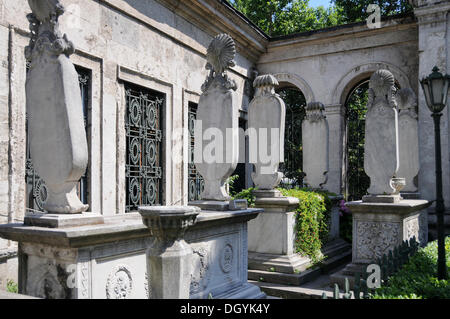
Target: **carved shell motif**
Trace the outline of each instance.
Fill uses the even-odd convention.
[[[218,34],[213,40],[210,44],[207,51],[207,59],[208,63],[207,65],[207,69],[211,69],[218,74],[222,74],[226,69],[235,65],[234,58],[236,53],[235,44],[233,40],[229,35],[225,34]]]
[[[254,88],[258,89],[258,91],[257,95],[271,94],[275,94],[274,88],[279,85],[278,81],[277,80],[274,76],[270,74],[265,74],[267,75],[263,75],[256,77],[253,84]]]
[[[214,83],[213,87],[218,85],[227,90],[231,89],[235,91],[237,87],[234,80],[229,79],[226,73],[226,69],[235,66],[234,58],[236,53],[235,43],[229,35],[225,34],[219,34],[211,42],[207,50],[207,60],[206,69],[211,71],[202,87],[202,91],[206,92],[213,82]]]
[[[393,75],[390,71],[386,70],[378,70],[371,76],[369,84],[369,96],[368,109],[370,109],[373,104],[377,100],[383,100],[389,103],[392,108],[396,107],[396,103],[394,95],[395,93],[395,79]]]

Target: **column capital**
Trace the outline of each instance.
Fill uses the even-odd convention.
[[[325,105],[325,112],[326,116],[334,115],[338,115],[345,116],[345,106],[342,104],[327,104],[329,105]]]
[[[414,4],[413,4],[415,8],[414,11],[420,25],[423,24],[439,23],[446,22],[447,18],[447,14],[450,10],[450,2],[444,2],[433,0],[413,0]]]

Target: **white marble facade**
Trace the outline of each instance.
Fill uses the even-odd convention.
[[[418,97],[419,172],[417,190],[425,200],[434,200],[435,188],[434,171],[434,153],[433,124],[419,86],[419,79],[429,74],[435,65],[450,73],[450,22],[448,1],[420,0],[415,3],[414,17],[393,18],[382,22],[382,29],[369,29],[364,25],[356,25],[287,38],[269,38],[223,4],[213,0],[187,1],[175,8],[170,0],[106,0],[102,1],[82,0],[61,0],[68,13],[60,19],[61,28],[77,46],[71,62],[92,72],[89,95],[89,200],[90,210],[107,216],[125,213],[126,190],[125,179],[126,144],[125,127],[125,83],[135,84],[166,94],[166,102],[163,113],[164,141],[162,146],[164,170],[162,205],[185,205],[188,200],[188,102],[198,103],[202,84],[209,71],[205,70],[207,46],[218,33],[228,33],[236,42],[236,66],[232,67],[229,75],[237,84],[237,103],[243,119],[251,96],[251,85],[255,68],[261,74],[273,74],[281,85],[291,85],[301,90],[308,102],[319,101],[324,104],[329,128],[327,189],[340,194],[345,187],[345,100],[355,85],[380,69],[387,69],[393,74],[400,88],[411,88]],[[3,0],[0,6],[0,223],[19,222],[24,219],[26,196],[25,172],[26,168],[25,97],[26,63],[23,49],[29,44],[29,25],[26,16],[31,11],[26,1]],[[450,113],[446,107],[441,124],[445,205],[450,208],[450,168],[448,140]],[[0,251],[16,251],[15,243],[0,239]],[[173,153],[183,158],[181,162],[173,161]],[[204,11],[200,12],[191,8],[198,5]]]

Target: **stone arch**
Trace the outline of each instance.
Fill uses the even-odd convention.
[[[278,74],[274,74],[274,76],[278,81],[280,83],[280,87],[286,86],[289,85],[295,86],[297,88],[302,92],[305,97],[307,103],[314,102],[315,100],[314,94],[311,88],[307,82],[304,79],[297,75],[290,73],[276,73]]]
[[[347,73],[343,76],[334,89],[332,95],[333,105],[344,105],[347,97],[351,90],[359,83],[366,78],[370,77],[373,73],[380,69],[386,69],[390,71],[394,76],[401,88],[412,87],[408,77],[406,73],[396,66],[385,62],[376,62],[372,63],[369,63],[357,66],[353,68]]]

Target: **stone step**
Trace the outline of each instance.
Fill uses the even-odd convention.
[[[314,280],[321,275],[332,272],[335,269],[351,261],[351,245],[341,239],[339,239],[327,244],[322,250],[322,252],[327,258],[316,266],[312,267],[310,259],[301,256],[302,263],[296,266],[298,273],[286,272],[281,266],[283,260],[280,259],[280,264],[276,263],[277,259],[270,259],[270,263],[263,263],[262,260],[257,260],[257,254],[251,255],[250,253],[248,257],[253,256],[252,263],[249,260],[249,265],[248,276],[249,280],[259,281],[294,286],[299,286]],[[270,266],[272,266],[272,270],[269,270]]]
[[[331,258],[328,258],[321,262],[319,266],[321,269],[323,274],[327,274],[332,272],[337,268],[350,262],[351,262],[352,254],[352,250],[347,248],[347,250],[345,250],[340,254]]]
[[[272,283],[259,282],[253,281],[248,281],[251,283],[258,286],[261,290],[269,296],[274,297],[285,299],[322,299],[322,295],[324,291],[328,298],[332,298],[333,294],[332,290],[328,288],[324,289],[320,288],[309,288],[290,286]]]
[[[345,252],[352,249],[351,245],[345,241],[341,239],[338,239],[334,241],[327,244],[323,247],[321,251],[323,255],[327,257],[327,259],[340,255]]]
[[[254,281],[275,283],[284,285],[297,286],[306,283],[315,279],[320,276],[322,272],[319,267],[312,267],[314,268],[307,269],[297,274],[288,274],[276,272],[271,272],[259,270],[248,270],[248,279]]]
[[[292,274],[296,271],[301,272],[305,270],[311,266],[311,261],[309,258],[300,256],[296,254],[283,256],[278,255],[264,254],[260,254],[252,252],[248,252],[248,268],[252,270],[258,270],[272,272],[276,272],[288,274]]]

